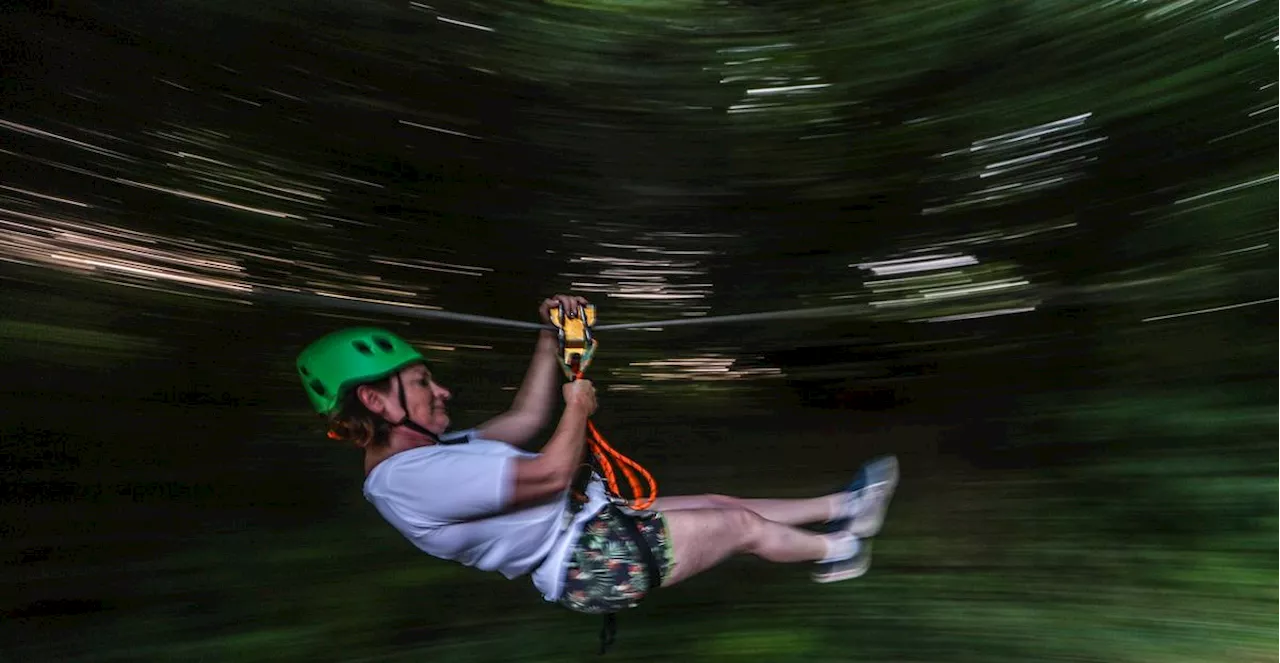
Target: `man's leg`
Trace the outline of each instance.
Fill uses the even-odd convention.
[[[664,585],[672,585],[715,566],[733,554],[751,554],[773,562],[814,562],[852,557],[857,550],[858,540],[847,532],[818,534],[769,520],[748,509],[731,507],[718,509],[688,509],[663,512],[667,525],[675,563],[672,575]]]
[[[844,491],[816,498],[794,499],[753,499],[714,494],[663,497],[656,499],[650,510],[664,512],[700,509],[747,509],[768,520],[789,525],[800,525],[833,521],[860,537],[870,537],[878,533],[890,498],[896,487],[899,469],[896,457],[886,456],[872,460],[861,467],[853,483]]]
[[[705,509],[746,509],[767,520],[789,525],[799,525],[825,522],[842,516],[841,508],[846,497],[846,493],[836,493],[822,497],[799,499],[752,499],[714,494],[672,496],[657,498],[649,510],[664,512]]]
[[[849,491],[807,500],[754,500],[715,495],[677,496],[656,500],[653,510],[662,512],[667,522],[676,567],[666,584],[670,585],[714,567],[731,555],[745,553],[776,562],[822,562],[814,578],[819,582],[829,582],[861,576],[869,567],[871,542],[857,537],[872,537],[878,532],[898,479],[897,457],[888,456],[873,460],[861,468]],[[836,519],[843,521],[835,532],[819,535],[790,525]]]

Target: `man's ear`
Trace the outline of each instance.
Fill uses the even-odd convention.
[[[364,406],[374,414],[381,415],[385,413],[386,407],[385,396],[369,385],[365,384],[357,387],[357,397]]]

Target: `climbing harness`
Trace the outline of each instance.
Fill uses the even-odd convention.
[[[657,487],[652,475],[639,464],[614,449],[607,441],[592,422],[587,419],[589,441],[594,463],[584,463],[575,477],[571,491],[571,512],[577,513],[587,501],[586,488],[592,476],[597,470],[606,480],[609,503],[605,508],[613,511],[618,521],[624,524],[636,545],[646,569],[651,592],[662,584],[659,562],[632,517],[619,507],[626,507],[636,511],[647,509],[656,499]],[[558,331],[560,365],[567,378],[571,381],[581,378],[594,357],[599,344],[592,332],[596,319],[595,306],[587,305],[581,311],[581,316],[569,317],[559,307],[551,311],[551,321]],[[604,614],[604,621],[600,634],[600,655],[606,654],[616,637],[616,613]],[[617,474],[611,461],[616,461],[627,477],[633,498],[629,500],[622,496],[617,480]],[[640,477],[647,483],[647,491],[642,491]]]

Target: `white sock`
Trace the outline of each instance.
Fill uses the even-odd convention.
[[[860,544],[859,539],[849,532],[842,531],[823,535],[824,540],[827,545],[827,552],[826,557],[817,563],[824,563],[842,561],[850,558],[857,554]]]
[[[862,510],[862,501],[855,498],[855,493],[840,493],[836,501],[835,512],[830,516],[829,521],[839,520],[853,518],[857,517]]]

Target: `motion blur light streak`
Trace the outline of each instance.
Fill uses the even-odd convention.
[[[1274,175],[1260,178],[1234,185],[1229,186],[1202,194],[1176,200],[1174,204],[1181,204],[1213,196],[1215,196],[1264,183],[1277,181],[1280,176]]]
[[[977,259],[969,255],[956,256],[926,255],[871,263],[862,263],[855,265],[861,268],[870,270],[877,276],[908,273],[922,271],[927,271],[978,264]]]
[[[775,378],[786,377],[781,369],[774,367],[743,367],[735,366],[742,360],[733,357],[709,355],[708,356],[662,359],[629,363],[629,367],[634,367],[640,370],[622,369],[614,371],[615,376],[622,379],[637,377],[644,380],[661,381],[677,380],[710,381],[741,380],[751,378]]]
[[[1141,321],[1148,322],[1190,316],[1236,309],[1255,305],[1280,301],[1280,298],[1270,298],[1266,299],[1200,310],[1145,318]]]
[[[961,194],[954,201],[925,206],[921,213],[928,215],[959,211],[967,208],[1006,202],[1051,188],[1060,187],[1084,177],[1083,167],[1097,158],[1088,148],[1098,146],[1107,141],[1105,136],[1090,138],[1087,124],[1093,117],[1092,111],[975,141],[967,148],[941,153],[936,157],[945,163],[967,155],[972,169],[944,178],[960,184],[968,180],[996,180],[981,187]]]
[[[79,148],[98,154],[126,161],[136,161],[125,155],[115,151],[100,147],[74,139],[43,130],[2,119],[0,119],[0,127],[44,138],[61,141]]]

